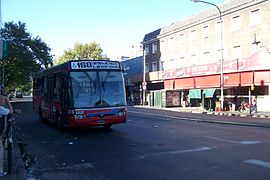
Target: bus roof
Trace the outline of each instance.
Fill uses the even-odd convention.
[[[60,72],[64,70],[70,71],[71,70],[105,70],[103,69],[110,70],[121,70],[121,67],[120,62],[116,61],[104,60],[71,60],[66,62],[52,67],[44,70],[42,70],[34,74],[34,77],[47,75],[48,74]]]

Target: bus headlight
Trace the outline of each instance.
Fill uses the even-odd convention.
[[[126,114],[126,109],[123,109],[119,111],[116,115],[117,116],[125,116]]]
[[[85,118],[85,115],[75,115],[75,119],[78,120]]]

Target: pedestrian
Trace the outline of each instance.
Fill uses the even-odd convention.
[[[253,96],[252,101],[252,110],[250,111],[257,113],[257,103],[256,96]]]
[[[13,108],[10,102],[8,97],[0,95],[0,116],[2,116],[2,118],[0,118],[0,177],[3,176],[4,176],[8,173],[4,172],[3,167],[4,151],[4,149],[2,141],[2,135],[4,127],[4,116],[6,116],[13,113]]]
[[[236,94],[233,99],[234,109],[233,111],[238,109],[238,104],[237,101],[238,103],[238,98]]]

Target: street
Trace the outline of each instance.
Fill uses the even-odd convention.
[[[112,126],[112,130],[106,131],[101,128],[83,129],[62,132],[52,125],[39,122],[33,113],[31,102],[16,102],[13,107],[22,109],[22,114],[16,115],[16,133],[27,156],[26,161],[28,165],[28,175],[34,179],[94,179],[101,180],[105,179],[118,180],[122,179],[137,180],[145,179],[149,180],[193,179],[270,179],[270,133],[269,128],[213,123],[200,122],[199,119],[216,119],[241,121],[241,117],[230,117],[183,113],[132,107],[128,107],[128,119],[127,123]]]

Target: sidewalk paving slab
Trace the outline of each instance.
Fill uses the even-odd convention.
[[[261,127],[270,128],[270,112],[261,112],[253,113],[233,111],[208,111],[198,107],[168,107],[170,108],[163,107],[141,106],[143,105],[139,106],[135,106],[133,107],[143,108],[147,108],[159,110],[172,111],[182,113],[192,113],[209,115],[218,116],[229,116],[234,117],[232,116],[240,117],[236,119],[225,120],[214,118],[216,119],[202,119],[201,122],[217,123],[226,124],[242,125],[246,126]]]
[[[11,173],[6,175],[7,176],[1,177],[0,178],[2,180],[27,180],[27,174],[25,168],[20,151],[18,143],[16,138],[13,137],[13,148],[12,166]]]

